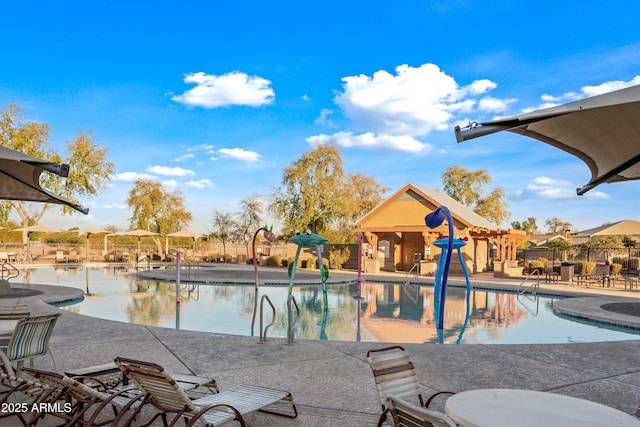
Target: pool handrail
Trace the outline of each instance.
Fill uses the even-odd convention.
[[[276,311],[275,307],[268,296],[269,295],[264,295],[261,297],[260,308],[260,332],[259,343],[265,343],[267,339],[267,330],[275,323]],[[272,318],[271,322],[263,328],[263,311],[265,299],[271,307],[272,311]]]
[[[540,270],[536,268],[528,274],[528,275],[520,284],[518,288],[518,295],[519,295],[525,292],[529,289],[534,288],[539,289],[540,287],[540,279],[541,275]],[[526,288],[525,289],[521,289],[525,283],[526,282],[534,275],[537,276],[537,282],[533,283]],[[533,293],[535,294],[535,290]]]

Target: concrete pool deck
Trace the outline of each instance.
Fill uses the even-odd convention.
[[[380,412],[375,386],[366,359],[368,349],[385,347],[392,344],[302,340],[288,346],[286,339],[272,338],[260,345],[256,337],[245,337],[126,324],[83,316],[64,311],[56,328],[50,345],[59,371],[111,362],[116,355],[157,362],[169,371],[214,376],[222,389],[244,383],[284,389],[292,392],[300,413],[296,420],[261,414],[250,415],[246,420],[254,426],[375,426]],[[422,384],[427,391],[460,391],[479,388],[517,388],[546,391],[592,400],[633,414],[640,403],[640,340],[597,343],[506,345],[471,345],[401,344],[410,352]],[[541,292],[603,297],[603,303],[620,302],[640,297],[640,290],[618,288],[580,288],[561,283],[541,283]],[[60,310],[42,301],[74,299],[83,291],[57,286],[26,285],[32,289],[43,290],[43,294],[21,298],[3,298],[0,304],[30,303],[34,313],[56,312]],[[475,286],[516,289],[522,279],[494,279],[491,275],[479,274],[471,278]],[[365,278],[400,283],[406,279],[404,274],[363,274]],[[579,298],[583,301],[578,309],[588,313],[603,304],[599,298]],[[198,279],[219,278],[222,270],[217,267],[198,271]],[[224,273],[253,281],[253,271],[250,267]],[[266,280],[273,274],[286,277],[286,271],[260,268],[260,278]],[[51,359],[47,356],[37,359],[36,368],[53,369]],[[331,273],[333,279],[354,278],[354,273]],[[603,309],[610,316],[629,316]],[[316,281],[313,277],[301,276],[300,280]],[[450,283],[461,283],[460,278],[451,278]],[[419,278],[428,284],[432,278]],[[12,284],[16,289],[24,285]]]

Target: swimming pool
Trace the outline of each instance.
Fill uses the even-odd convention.
[[[259,319],[252,317],[257,304],[266,294],[276,308],[275,324],[269,329],[269,337],[286,337],[286,305],[287,287],[262,286],[256,295],[253,285],[183,285],[179,310],[176,305],[175,283],[141,279],[119,267],[66,267],[56,268],[35,268],[23,273],[23,282],[62,285],[82,289],[85,293],[84,301],[64,307],[67,311],[110,320],[171,328],[252,336],[258,336]],[[357,284],[329,286],[326,323],[323,318],[322,290],[320,286],[295,286],[293,292],[301,311],[298,332],[299,339],[324,339],[346,341],[421,343],[439,342],[433,319],[433,287],[386,283],[361,283],[361,300],[355,298]],[[478,290],[472,290],[470,314],[465,328],[466,301],[464,288],[448,287],[444,336],[444,343],[502,344],[588,342],[640,339],[639,335],[629,330],[624,331],[589,325],[556,316],[551,306],[558,297],[523,295],[514,293]],[[265,308],[265,323],[271,320],[271,312]]]

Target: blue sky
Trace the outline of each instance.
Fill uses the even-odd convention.
[[[147,176],[163,181],[168,189],[181,189],[194,219],[189,228],[202,233],[208,231],[214,209],[235,213],[241,200],[255,193],[267,197],[281,182],[281,171],[315,143],[336,142],[342,152],[345,172],[369,174],[394,191],[410,182],[441,190],[441,174],[451,165],[487,170],[496,185],[506,190],[511,216],[502,226],[534,216],[540,228],[552,216],[572,223],[577,231],[624,219],[639,219],[640,182],[601,185],[580,198],[574,189],[590,181],[590,171],[581,161],[557,149],[520,135],[501,133],[457,145],[453,131],[454,125],[487,120],[569,101],[640,82],[639,1],[580,2],[535,0],[381,1],[266,2],[158,1],[73,1],[48,2],[28,1],[5,4],[0,34],[3,44],[0,72],[0,108],[17,101],[26,111],[27,117],[50,125],[52,146],[59,150],[80,130],[92,130],[98,143],[107,148],[117,171],[108,191],[80,201],[91,209],[90,215],[62,216],[53,208],[40,223],[61,228],[116,225],[126,230],[130,213],[124,205],[134,177]]]

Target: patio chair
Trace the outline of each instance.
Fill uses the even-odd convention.
[[[589,286],[595,283],[600,284],[603,288],[605,284],[610,278],[610,265],[596,265],[596,266],[590,276],[582,279],[580,284],[584,284],[585,286]]]
[[[78,257],[77,251],[73,250],[68,252],[70,253],[69,254],[67,258],[67,262],[69,262],[78,263],[80,260],[79,255]]]
[[[256,411],[261,411],[293,418],[297,417],[297,409],[289,392],[247,385],[241,385],[228,390],[206,396],[192,401],[187,394],[179,385],[173,377],[157,364],[120,357],[116,357],[115,362],[132,384],[146,396],[142,403],[151,403],[159,412],[145,426],[151,425],[157,418],[161,417],[165,426],[169,423],[166,416],[171,415],[172,419],[169,425],[173,425],[182,418],[189,419],[189,425],[199,425],[216,426],[234,419],[244,426],[243,415]],[[115,425],[126,425],[130,419],[124,420],[119,416],[115,421]],[[289,407],[289,413],[284,412],[281,408],[285,406]],[[278,411],[273,410],[277,405]]]
[[[64,391],[56,388],[52,388],[32,378],[24,378],[15,376],[0,372],[0,407],[5,408],[6,404],[10,404],[18,402],[25,405],[30,410],[26,411],[0,411],[0,419],[10,417],[17,417],[23,426],[32,425],[34,421],[32,416],[31,409],[33,404],[47,403],[54,403],[60,400],[64,395]],[[5,425],[3,420],[0,424]]]
[[[56,251],[56,255],[55,262],[58,263],[64,263],[68,262],[68,258],[65,256],[63,251]]]
[[[31,421],[34,422],[49,415],[66,420],[65,425],[76,426],[97,427],[113,423],[120,412],[125,412],[129,410],[140,412],[141,400],[145,397],[133,387],[120,387],[110,388],[95,378],[91,377],[73,378],[54,372],[22,367],[21,370],[52,389],[58,389],[60,393],[64,394],[68,405],[64,412],[53,412],[48,408],[42,412],[35,410]],[[85,379],[89,383],[82,383]]]
[[[389,409],[389,414],[394,426],[395,427],[456,427],[456,425],[446,414],[426,409],[412,404],[394,395],[389,395],[386,401],[386,405]],[[378,425],[383,424],[385,415],[383,414]]]
[[[391,395],[404,399],[411,399],[419,402],[419,406],[427,408],[437,396],[455,393],[448,391],[441,391],[433,394],[425,400],[421,392],[421,387],[418,381],[416,370],[408,353],[402,346],[392,346],[379,349],[371,350],[367,351],[367,360],[372,371],[383,412],[377,426],[381,426],[385,419],[389,410],[387,406],[387,397]]]
[[[52,359],[54,367],[57,370],[54,357],[49,348],[49,341],[55,325],[60,315],[60,313],[33,317],[26,317],[18,320],[13,333],[6,348],[0,350],[0,366],[7,374],[15,376],[21,376],[21,369],[26,359],[29,359],[32,367],[34,357],[49,353]],[[11,366],[14,361],[16,366]]]

